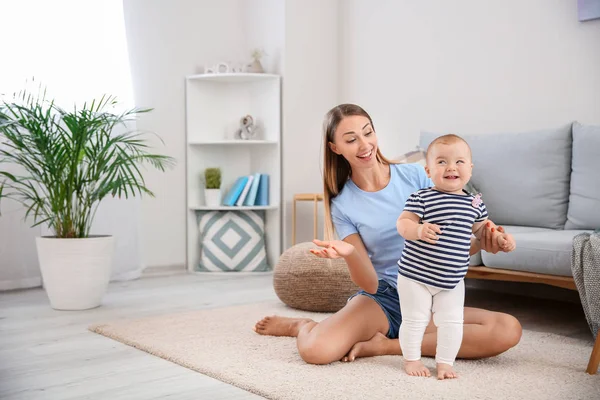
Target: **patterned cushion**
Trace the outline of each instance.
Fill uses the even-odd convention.
[[[197,267],[197,271],[221,272],[226,271],[264,271],[269,270],[266,257],[264,227],[265,211],[253,211],[220,211],[198,212],[198,223],[201,245],[200,259]]]

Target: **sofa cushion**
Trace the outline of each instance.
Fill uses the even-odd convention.
[[[469,265],[475,266],[479,266],[483,265],[481,253],[483,253],[480,251],[470,257]]]
[[[551,230],[547,229],[529,230],[519,230],[515,227],[505,226],[506,231],[514,236],[516,243],[516,248],[513,252],[493,254],[482,252],[483,264],[487,267],[563,276],[572,276],[571,265],[572,243],[575,236],[583,232],[591,232],[582,230]]]
[[[498,224],[527,226],[562,229],[566,223],[570,183],[572,138],[570,125],[558,129],[517,133],[497,133],[470,135],[461,135],[469,144],[472,150],[474,168],[472,179],[473,184],[481,191],[491,219]],[[438,134],[422,132],[419,145],[425,149]]]
[[[600,185],[598,185],[598,156],[600,152],[600,126],[583,125],[577,122],[573,123],[573,153],[569,203],[565,229],[595,229],[600,228]]]

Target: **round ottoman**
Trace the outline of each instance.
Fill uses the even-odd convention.
[[[274,269],[273,279],[275,291],[280,300],[289,306],[300,310],[322,312],[335,312],[342,308],[352,294],[356,293],[359,289],[351,280],[345,261],[341,259],[326,259],[320,258],[309,252],[310,248],[318,248],[314,243],[306,242],[292,246],[283,253]]]

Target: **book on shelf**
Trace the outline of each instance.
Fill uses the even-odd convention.
[[[254,173],[252,184],[249,192],[243,203],[244,206],[254,206],[255,204],[259,184],[261,175],[260,173],[256,173],[255,175]]]
[[[269,175],[262,173],[256,173],[252,175],[242,176],[238,177],[233,185],[224,198],[223,205],[228,206],[269,206]]]
[[[248,178],[247,176],[240,176],[235,182],[225,197],[223,201],[223,205],[230,206],[234,206],[234,205],[244,189],[247,182]]]
[[[254,179],[254,175],[249,175],[245,186],[242,192],[237,200],[235,204],[237,206],[242,206],[249,192],[251,186]]]
[[[269,174],[261,174],[260,179],[257,196],[256,195],[255,205],[261,206],[265,206],[269,205]]]

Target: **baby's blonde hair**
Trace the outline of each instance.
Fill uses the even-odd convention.
[[[468,143],[461,137],[455,134],[445,134],[447,135],[440,136],[433,140],[429,145],[426,151],[426,159],[428,160],[429,155],[436,144],[443,144],[448,145],[461,142],[465,144],[469,150],[469,155],[471,158],[471,149]]]

